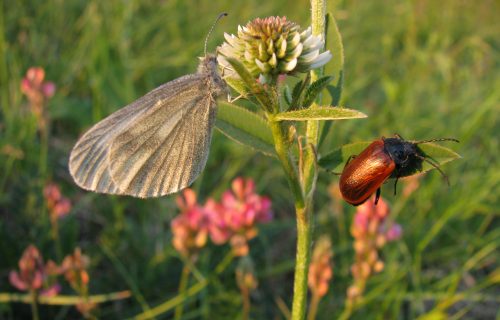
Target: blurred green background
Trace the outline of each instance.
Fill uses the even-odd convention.
[[[41,190],[49,180],[58,184],[73,203],[71,214],[59,222],[62,254],[70,254],[77,245],[91,258],[90,289],[92,294],[132,289],[131,299],[100,305],[98,315],[104,319],[123,319],[176,296],[182,263],[171,244],[170,220],[178,213],[173,196],[150,200],[101,195],[82,191],[72,181],[67,169],[68,154],[79,136],[94,123],[164,82],[195,71],[208,29],[219,12],[228,12],[209,40],[209,52],[222,43],[224,32],[236,33],[237,27],[256,17],[283,15],[305,27],[310,23],[309,1],[185,1],[115,1],[15,1],[5,0],[0,3],[0,265],[0,292],[17,292],[8,282],[9,271],[17,268],[17,262],[24,249],[33,242],[47,258],[58,259],[50,233],[50,225]],[[443,167],[451,182],[449,189],[435,170],[422,176],[419,189],[409,196],[392,196],[392,185],[385,186],[382,193],[391,205],[393,218],[404,227],[403,239],[384,248],[385,271],[370,279],[363,305],[353,313],[352,319],[414,319],[420,316],[441,320],[439,309],[453,319],[499,319],[500,295],[499,161],[500,67],[500,1],[444,1],[360,1],[330,1],[328,10],[336,17],[345,48],[344,90],[341,104],[368,113],[368,119],[336,122],[319,152],[323,153],[344,144],[398,134],[409,139],[456,137],[461,143],[450,146],[464,157]],[[205,173],[193,185],[201,200],[219,196],[236,176],[253,177],[259,192],[272,198],[275,221],[260,227],[260,235],[251,242],[251,255],[256,265],[259,287],[252,297],[254,319],[285,319],[277,301],[291,305],[295,243],[295,225],[292,200],[277,161],[249,151],[216,131]],[[352,280],[348,270],[353,260],[352,239],[348,231],[355,208],[343,204],[339,210],[327,189],[339,179],[324,172],[319,179],[315,216],[315,235],[330,234],[334,249],[334,276],[329,293],[321,302],[317,319],[335,319],[343,310],[346,289]],[[187,301],[184,319],[236,319],[241,311],[241,299],[234,278],[234,263],[215,282]],[[44,161],[44,146],[19,85],[30,66],[42,66],[48,79],[58,86],[47,107],[52,122]],[[200,272],[208,275],[229,248],[210,246],[197,262]],[[0,304],[0,319],[30,318],[29,304]],[[71,307],[41,307],[43,317],[49,319],[79,318]],[[5,146],[21,152],[7,152]],[[157,318],[171,318],[171,312]]]

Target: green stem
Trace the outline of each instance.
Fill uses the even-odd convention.
[[[186,297],[186,292],[190,271],[190,269],[186,264],[183,268],[180,282],[179,287],[179,294],[183,299],[187,298]],[[175,309],[174,318],[175,320],[179,320],[183,317],[182,316],[184,305],[184,300],[183,301],[183,302],[177,305]]]
[[[232,250],[230,250],[225,256],[221,262],[216,266],[215,270],[215,274],[219,275],[220,274],[226,269],[233,260],[234,258],[234,254]]]
[[[310,320],[314,320],[316,317],[319,304],[321,298],[319,295],[315,294],[313,294],[311,300],[310,306],[307,319]]]
[[[245,288],[241,290],[243,303],[243,309],[242,320],[248,320],[249,318],[250,311],[251,305],[250,299],[249,290],[248,288]]]
[[[31,290],[31,301],[32,319],[35,320],[39,320],[38,304],[37,299],[37,293],[35,289]]]
[[[307,195],[312,195],[314,192],[317,176],[316,167],[316,158],[315,149],[317,148],[319,139],[319,121],[315,120],[309,120],[306,125],[306,141],[308,145],[305,149],[304,157],[303,182],[305,187],[304,190]],[[325,36],[326,0],[311,0],[311,18],[312,34]],[[318,80],[321,75],[322,71],[321,69],[317,69],[310,72],[311,82]],[[310,108],[314,108],[318,105],[313,103]]]
[[[346,306],[344,310],[340,316],[339,315],[339,320],[347,320],[351,317],[353,309],[353,305],[350,301],[346,303]]]
[[[294,291],[292,309],[292,320],[300,320],[304,319],[307,307],[307,298],[308,286],[307,282],[308,278],[308,271],[310,260],[310,253],[312,233],[311,223],[311,213],[310,206],[311,204],[308,200],[308,204],[302,209],[296,207],[297,233],[297,243],[296,260],[294,282]]]
[[[304,206],[296,206],[297,222],[297,243],[296,262],[294,284],[294,294],[292,308],[292,320],[301,320],[305,318],[307,306],[307,279],[311,250],[312,228],[312,222],[313,197],[315,190],[317,177],[316,150],[318,145],[319,133],[319,121],[307,121],[306,128],[306,144],[304,147],[304,153],[302,173],[301,190],[305,196]],[[311,0],[312,19],[312,32],[316,35],[325,35],[326,0]],[[311,81],[315,81],[319,78],[321,71],[311,71]],[[316,108],[315,103],[310,108]]]
[[[51,234],[55,244],[56,254],[57,259],[60,260],[62,259],[62,252],[60,239],[59,235],[58,218],[52,213],[50,213],[51,217],[50,216],[51,224]]]
[[[153,308],[135,316],[134,315],[134,319],[140,320],[141,319],[150,319],[154,317],[162,314],[170,310],[175,307],[179,304],[183,302],[186,297],[190,297],[196,294],[206,287],[208,283],[212,281],[227,268],[234,257],[233,253],[230,251],[218,265],[215,269],[215,272],[207,279],[205,279],[185,290],[185,297],[178,295],[172,299],[168,300]]]
[[[292,160],[290,153],[289,146],[281,122],[277,121],[273,121],[271,118],[270,124],[274,140],[275,148],[278,157],[282,165],[291,190],[293,194],[296,208],[303,209],[305,205],[305,202],[302,187],[298,178],[297,168]]]
[[[297,223],[297,246],[294,285],[294,295],[292,309],[292,319],[298,320],[304,318],[307,305],[307,276],[309,263],[311,242],[310,209],[313,201],[306,201],[303,192],[303,188],[298,177],[298,171],[291,157],[290,147],[285,135],[281,122],[270,121],[271,128],[273,134],[276,152],[281,162],[294,197]],[[306,200],[312,200],[311,197]]]

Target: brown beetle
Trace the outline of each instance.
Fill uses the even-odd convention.
[[[356,206],[362,204],[376,191],[375,205],[380,197],[380,187],[388,178],[395,178],[394,193],[396,193],[396,186],[399,178],[410,175],[421,170],[423,161],[427,162],[437,169],[447,181],[447,177],[437,164],[427,158],[417,146],[419,144],[438,141],[451,141],[458,142],[458,140],[450,138],[437,139],[418,141],[407,141],[397,134],[394,138],[382,138],[373,142],[357,156],[351,156],[347,162],[340,177],[339,187],[344,200],[351,204]]]

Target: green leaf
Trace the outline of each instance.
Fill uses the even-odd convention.
[[[240,79],[233,78],[229,78],[229,77],[225,79],[226,83],[238,93],[242,95],[243,96],[247,96],[249,92],[245,84],[245,82]]]
[[[274,120],[282,121],[286,120],[293,121],[324,120],[336,120],[347,119],[364,118],[367,116],[359,111],[351,109],[346,108],[334,107],[319,107],[312,109],[304,109],[285,112],[279,113],[274,116]]]
[[[342,38],[335,20],[332,14],[328,13],[326,16],[326,49],[332,53],[332,59],[324,66],[324,74],[329,75],[334,77],[334,79],[330,85],[326,88],[330,95],[323,95],[323,104],[336,106],[340,104],[343,83],[344,53]],[[324,122],[320,124],[320,145],[325,138],[329,130],[332,123],[330,122]]]
[[[424,144],[419,144],[417,148],[423,152],[424,156],[435,162],[440,166],[451,161],[462,158],[458,153],[457,153],[451,149],[434,143],[426,143]],[[434,169],[434,167],[426,162],[423,162],[422,172],[426,172],[430,170]]]
[[[336,172],[340,173],[348,159],[353,155],[357,155],[363,151],[371,142],[356,142],[358,143],[347,144],[339,148],[334,150],[319,158],[318,163],[322,168]]]
[[[283,90],[283,96],[285,101],[289,107],[292,105],[293,97],[292,99],[292,94],[288,85],[285,85],[285,86]]]
[[[333,80],[333,76],[324,76],[311,84],[307,89],[304,96],[304,100],[301,107],[303,108],[307,108],[314,102],[316,98],[327,85]]]
[[[262,107],[267,111],[272,113],[276,105],[277,97],[276,97],[254,78],[243,64],[238,60],[233,58],[227,57],[226,59],[231,65],[238,74],[250,93],[254,96]]]
[[[334,172],[341,173],[348,159],[352,156],[358,155],[360,153],[374,141],[368,142],[359,142],[345,145],[319,158],[318,164],[323,168]],[[461,156],[452,150],[437,144],[432,143],[418,144],[418,149],[426,157],[435,162],[440,166],[453,160],[461,158]],[[405,176],[409,176],[419,172],[426,172],[435,168],[424,160],[421,170],[416,170],[403,175]]]
[[[340,101],[343,82],[344,52],[342,41],[342,38],[335,20],[332,14],[328,13],[326,17],[327,26],[326,45],[326,49],[332,53],[332,59],[325,65],[324,72],[325,75],[329,75],[335,77],[328,89],[331,96],[331,101],[326,100],[322,101],[329,105],[338,105]]]
[[[310,73],[307,73],[306,77],[304,80],[298,81],[294,87],[292,94],[292,99],[291,108],[289,109],[293,110],[297,109],[300,106],[302,94],[305,88],[309,83],[310,79]]]
[[[239,143],[249,146],[258,151],[270,156],[275,156],[273,138],[271,130],[265,119],[255,113],[237,105],[226,102],[219,102],[217,116],[216,127],[225,135]]]

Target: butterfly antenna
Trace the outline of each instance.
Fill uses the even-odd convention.
[[[227,16],[229,14],[225,12],[224,12],[220,14],[219,15],[215,21],[212,25],[206,37],[204,45],[204,51],[205,57],[207,54],[207,46],[208,40],[210,36],[218,21],[223,17]]]

